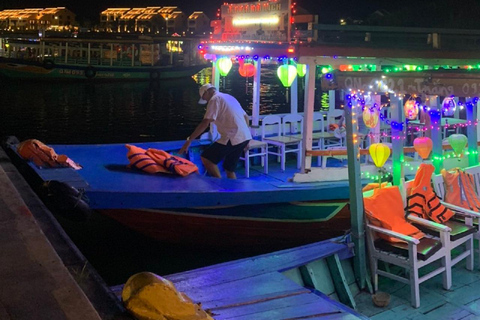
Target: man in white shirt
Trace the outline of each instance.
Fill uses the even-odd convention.
[[[200,98],[199,104],[208,103],[206,112],[203,119],[193,132],[179,151],[180,154],[187,152],[192,140],[200,136],[211,123],[215,124],[221,137],[210,146],[202,153],[201,158],[203,164],[210,175],[221,179],[221,175],[217,164],[222,160],[227,177],[232,179],[236,179],[235,169],[238,161],[244,149],[252,138],[249,127],[249,118],[237,100],[232,96],[228,94],[217,92],[216,88],[208,83],[199,88]]]

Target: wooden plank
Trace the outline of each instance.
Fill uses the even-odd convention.
[[[260,311],[250,310],[250,313],[242,315],[236,315],[223,317],[217,319],[222,319],[249,320],[253,319],[258,320],[288,319],[308,318],[335,315],[339,316],[345,313],[318,297],[318,299],[304,304],[300,299],[297,304],[291,305],[288,304],[284,306],[280,305],[275,305],[271,307],[267,306],[258,307]],[[311,296],[315,296],[314,294],[310,294]],[[302,297],[305,301],[307,300]]]
[[[264,312],[281,308],[296,306],[300,308],[305,304],[313,303],[320,301],[319,297],[313,294],[309,291],[307,291],[297,295],[272,297],[274,298],[255,301],[247,305],[236,305],[225,308],[211,308],[210,311],[212,311],[216,320],[234,318]],[[329,312],[337,312],[338,308],[325,304],[325,309]]]
[[[334,256],[327,257],[326,260],[328,264],[333,282],[335,286],[335,290],[338,296],[340,301],[345,304],[352,308],[356,309],[356,304],[353,296],[350,290],[348,282],[346,278],[340,261],[337,255],[332,255]]]
[[[218,284],[214,284],[207,282],[203,286],[195,287],[175,285],[178,290],[185,293],[195,302],[199,302],[207,308],[224,306],[234,304],[239,300],[248,300],[246,299],[257,300],[255,296],[260,296],[294,290],[304,289],[296,283],[277,272],[270,272],[272,273],[263,274],[234,281],[228,281]]]
[[[346,245],[332,242],[332,239],[296,248],[279,251],[272,253],[207,267],[186,272],[167,276],[168,279],[175,283],[176,286],[180,288],[187,287],[191,288],[198,287],[203,287],[206,283],[213,285],[269,272],[276,271],[280,272],[304,265],[310,262],[321,259],[330,255],[337,253],[343,258],[347,257],[351,254]]]
[[[327,295],[333,294],[335,291],[334,283],[333,283],[327,263],[325,259],[314,261],[304,266],[300,267],[303,277],[308,287],[314,288],[317,290],[322,292]]]

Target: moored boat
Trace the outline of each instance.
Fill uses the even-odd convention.
[[[148,174],[138,170],[128,168],[127,150],[124,144],[92,145],[51,145],[57,153],[66,155],[83,166],[80,171],[69,168],[41,168],[20,158],[14,144],[5,146],[9,154],[25,176],[29,177],[36,190],[45,195],[44,201],[54,209],[60,203],[64,205],[64,197],[50,197],[54,193],[42,188],[46,182],[54,180],[65,183],[78,190],[89,207],[116,220],[133,229],[159,240],[176,243],[198,243],[215,246],[230,247],[258,245],[273,249],[309,243],[342,235],[349,229],[350,217],[347,203],[348,193],[348,183],[344,181],[317,183],[296,183],[288,180],[297,168],[282,172],[276,162],[271,162],[268,175],[264,173],[260,165],[252,167],[249,178],[244,177],[243,167],[238,169],[238,180],[212,178],[203,174],[199,154],[208,141],[200,139],[192,149],[188,158],[199,166],[200,173],[182,177],[165,174]],[[138,143],[140,147],[161,149],[173,153],[181,147],[183,140],[170,142]],[[73,217],[75,208],[62,213]]]
[[[77,80],[160,80],[190,77],[206,67],[206,61],[193,50],[198,40],[194,39],[155,39],[150,38],[134,39],[88,39],[64,38],[12,39],[6,38],[1,41],[0,75],[15,79],[31,79],[52,80],[56,79]]]

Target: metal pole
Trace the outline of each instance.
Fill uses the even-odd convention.
[[[260,78],[261,72],[261,58],[258,58],[260,59],[254,61],[255,71],[255,73],[253,77],[253,90],[252,113],[252,126],[259,126],[260,100],[260,86],[261,76]]]
[[[469,166],[473,166],[478,164],[478,158],[477,135],[477,125],[476,123],[477,115],[478,97],[469,101],[467,101],[466,105],[467,127],[468,149],[468,154]]]
[[[405,119],[403,108],[403,99],[399,97],[391,97],[390,102],[391,113],[392,121],[391,127],[392,143],[392,152],[393,174],[393,184],[400,187],[402,179],[404,176],[404,156],[403,149],[406,126],[403,124]]]

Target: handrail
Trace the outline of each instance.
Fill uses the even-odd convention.
[[[305,154],[307,155],[305,156],[328,156],[347,155],[347,151],[346,148],[344,149],[320,150],[307,150]],[[414,147],[404,147],[403,150],[404,153],[412,153],[416,152]],[[361,149],[360,147],[359,151],[360,155],[369,155],[369,150],[367,149]],[[441,145],[443,150],[452,149],[452,148],[450,144]],[[477,142],[477,146],[480,146],[480,142]]]

